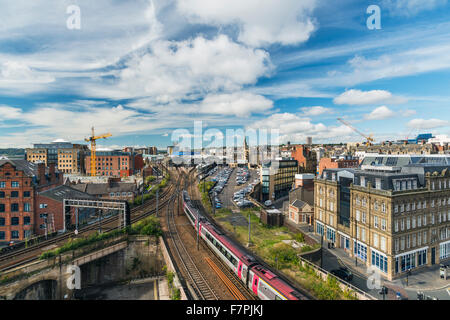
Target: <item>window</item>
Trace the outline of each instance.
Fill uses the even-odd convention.
[[[0,188],[6,188],[6,182],[2,181],[0,183]]]
[[[405,227],[405,223],[403,222],[406,220],[402,219],[401,220],[401,231],[404,231]]]
[[[398,252],[399,250],[399,240],[397,237],[394,242],[395,246],[395,252]]]
[[[372,251],[372,265],[375,266],[382,271],[382,272],[387,273],[387,257],[378,253],[373,250]]]
[[[0,226],[4,226],[5,224],[5,218],[1,217],[0,218]]]
[[[377,228],[378,228],[378,217],[376,216],[374,216],[374,227]]]
[[[376,178],[375,181],[375,188],[381,190],[381,180],[380,178]]]
[[[5,204],[0,204],[0,212],[5,212]]]
[[[362,223],[364,223],[365,225],[366,221],[366,212],[362,212]]]
[[[19,237],[19,231],[15,230],[13,231],[11,231],[11,238],[14,239],[18,239]]]
[[[374,247],[378,248],[379,243],[379,239],[378,234],[374,233],[373,236],[373,243]]]
[[[358,210],[356,210],[356,221],[360,221],[360,211]]]
[[[19,192],[17,191],[12,191],[11,194],[11,198],[15,198],[19,197]]]
[[[406,229],[409,230],[410,228],[410,218],[407,218],[406,223]]]
[[[15,212],[19,211],[19,204],[17,203],[12,203],[11,206],[11,212]]]
[[[358,257],[364,261],[368,260],[367,259],[367,247],[365,245],[358,242],[355,247],[357,249],[355,249],[357,257]]]
[[[19,186],[19,182],[17,181],[12,181],[11,183],[11,187],[16,188],[20,187]]]
[[[385,213],[386,211],[386,204],[384,203],[382,203],[382,212]]]
[[[396,213],[398,213],[398,209],[399,209],[397,204],[396,206],[395,204],[394,211]]]
[[[383,236],[381,236],[380,248],[382,251],[386,251],[386,238]]]
[[[412,217],[412,228],[415,228],[416,226],[416,218],[414,217]]]
[[[418,266],[425,265],[427,260],[427,249],[423,249],[425,250],[422,250],[418,252],[417,251],[418,259]]]
[[[23,216],[23,224],[26,225],[30,225],[31,219],[29,216],[25,216],[24,218]]]
[[[24,191],[23,193],[23,197],[30,197],[30,191]]]
[[[30,212],[31,211],[30,207],[30,203],[24,203],[24,212]]]
[[[361,237],[362,241],[366,241],[366,232],[365,228],[361,228]]]
[[[395,232],[398,232],[399,228],[399,224],[397,219],[395,222]]]
[[[39,208],[43,209],[41,208],[47,208],[47,204],[46,203],[42,203],[39,205]]]
[[[0,240],[4,240],[5,238],[5,232],[4,231],[0,231]]]
[[[11,220],[11,225],[19,225],[19,217],[12,217]]]
[[[5,196],[5,192],[1,191],[0,192],[0,198],[4,198]]]
[[[381,221],[381,228],[384,232],[386,229],[386,219],[382,218]]]

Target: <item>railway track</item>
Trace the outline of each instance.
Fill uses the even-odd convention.
[[[175,217],[174,216],[176,201],[180,195],[180,191],[178,188],[172,198],[173,206],[169,205],[169,208],[167,216],[168,236],[171,239],[176,252],[186,273],[188,280],[190,283],[198,300],[218,300],[218,294],[212,289],[195,264],[179,235],[175,221]]]
[[[0,272],[14,268],[37,259],[37,255],[42,249],[69,239],[79,237],[98,230],[100,224],[96,223],[79,229],[78,236],[73,232],[68,232],[59,236],[49,239],[27,248],[19,249],[5,253],[0,256]],[[133,223],[155,213],[156,212],[156,208],[149,209],[156,203],[156,199],[151,199],[142,205],[131,209],[131,223]],[[102,229],[106,232],[120,228],[117,224],[119,217],[116,215],[101,221]],[[170,201],[171,197],[170,195],[175,187],[174,184],[170,184],[160,195],[159,205],[159,209],[161,209]],[[178,177],[175,186],[179,181],[180,177]],[[35,252],[34,257],[30,256]]]

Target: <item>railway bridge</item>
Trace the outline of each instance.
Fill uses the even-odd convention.
[[[80,284],[82,275],[75,270],[82,267],[82,266],[124,250],[129,245],[125,236],[120,236],[98,244],[93,248],[82,248],[65,253],[59,255],[45,260],[38,260],[17,268],[7,271],[2,274],[3,284],[0,284],[0,298],[9,300],[14,299],[69,299],[73,298],[76,276],[80,277],[79,282]],[[67,283],[72,283],[72,286]]]

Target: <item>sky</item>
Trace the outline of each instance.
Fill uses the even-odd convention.
[[[304,143],[309,135],[315,143],[334,143],[364,140],[336,118],[342,118],[367,135],[372,134],[376,142],[412,138],[421,133],[450,134],[450,4],[448,0],[277,0],[207,0],[99,0],[95,1],[79,0],[0,0],[0,148],[19,147],[61,139],[81,144],[95,126],[96,133],[110,132],[112,137],[99,141],[98,146],[119,148],[125,146],[156,146],[163,149],[181,136],[187,139],[195,138],[194,121],[200,124],[205,139],[203,146],[218,145],[227,131],[278,130],[282,142]],[[369,10],[372,4],[378,7],[380,12]]]

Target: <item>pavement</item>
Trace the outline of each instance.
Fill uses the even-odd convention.
[[[450,278],[444,280],[439,277],[439,265],[435,265],[421,270],[413,271],[411,275],[407,276],[391,281],[381,278],[381,285],[388,287],[388,295],[384,298],[387,300],[397,300],[397,292],[400,293],[402,298],[412,300],[417,300],[417,293],[422,292],[427,296],[436,298],[440,300],[450,300]],[[341,267],[346,267],[354,274],[351,284],[379,299],[383,299],[379,289],[370,289],[368,286],[368,274],[366,265],[359,260],[355,264],[355,258],[350,257],[344,249],[338,248],[328,249],[326,240],[324,241],[323,256],[323,269],[329,271]],[[311,232],[306,233],[319,242],[321,238]]]

